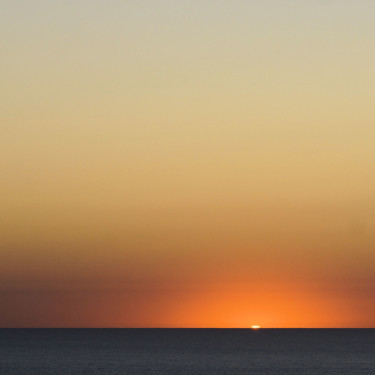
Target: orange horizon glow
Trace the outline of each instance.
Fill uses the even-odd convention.
[[[116,291],[106,290],[91,292],[40,291],[36,293],[19,292],[18,299],[16,292],[8,300],[3,298],[6,307],[7,302],[19,308],[18,318],[26,323],[21,325],[11,324],[17,315],[10,318],[8,326],[21,327],[102,327],[147,328],[254,328],[249,325],[249,321],[261,322],[261,328],[367,328],[372,327],[371,319],[363,321],[361,309],[372,306],[372,302],[368,305],[360,300],[356,306],[351,305],[352,298],[330,294],[311,288],[285,284],[257,285],[255,289],[242,285],[208,285],[204,288],[187,288],[182,287],[167,291],[160,290],[126,293],[120,290]],[[58,318],[60,323],[56,324]]]

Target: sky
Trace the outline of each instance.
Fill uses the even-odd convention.
[[[0,4],[0,82],[0,327],[250,327],[375,327],[375,36],[375,3],[370,0],[264,0],[136,1],[120,0],[2,0]]]

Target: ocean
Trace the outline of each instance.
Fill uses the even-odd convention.
[[[84,374],[93,375],[99,374],[108,375],[116,374],[133,375],[203,374],[208,375],[250,374],[276,375],[363,374],[375,374],[375,329],[261,329],[257,330],[245,329],[0,329],[0,375]]]

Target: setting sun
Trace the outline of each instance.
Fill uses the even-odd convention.
[[[258,325],[252,325],[251,328],[254,329],[259,329],[262,327]]]

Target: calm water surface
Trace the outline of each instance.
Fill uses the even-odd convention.
[[[257,331],[242,329],[54,329],[1,329],[0,334],[0,375],[39,374],[105,374],[145,375],[172,374],[240,374],[278,374],[313,375],[326,374],[367,374],[375,374],[375,329],[261,329]]]

